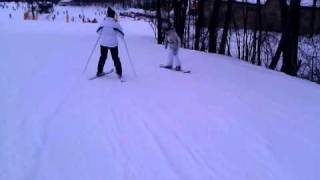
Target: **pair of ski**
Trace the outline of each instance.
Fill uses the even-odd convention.
[[[99,76],[95,76],[88,79],[90,80],[95,80],[95,79],[103,77],[110,74],[114,72],[114,69],[110,69],[109,71],[106,71],[101,74]],[[120,78],[120,82],[124,82],[126,81],[122,78],[124,77]]]
[[[95,76],[88,79],[90,80],[95,80],[95,79],[103,77],[110,74],[114,72],[114,69],[110,69],[109,71],[104,72],[99,76]],[[172,68],[167,68],[164,64],[163,66],[161,63],[160,68],[162,68],[173,71],[185,73],[191,73],[191,71],[189,70],[180,69],[182,70],[176,70]],[[124,82],[126,81],[122,78],[120,78],[121,83],[122,82]]]

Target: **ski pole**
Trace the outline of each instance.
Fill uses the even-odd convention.
[[[96,42],[95,43],[90,55],[89,56],[87,62],[83,71],[83,74],[85,72],[87,68],[93,54],[100,39],[101,35],[100,34]]]
[[[132,61],[131,55],[130,55],[126,41],[123,36],[122,40],[123,39],[125,47],[126,50],[128,55],[130,64],[136,78],[137,78],[137,73],[136,73],[134,65]]]

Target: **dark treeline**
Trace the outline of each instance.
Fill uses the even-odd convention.
[[[156,10],[154,9],[156,6],[156,1],[154,0],[73,0],[73,3],[78,4],[107,4],[116,5],[114,4],[120,5],[125,8],[131,7],[136,8],[138,8],[148,10]]]
[[[289,75],[302,77],[320,83],[320,38],[319,34],[320,30],[320,15],[319,0],[312,0],[311,7],[301,7],[301,0],[269,0],[264,4],[259,0],[254,3],[250,3],[246,0],[239,1],[233,0],[213,0],[209,1],[203,0],[106,0],[102,1],[96,0],[74,0],[73,3],[81,5],[100,3],[105,4],[117,4],[126,7],[131,7],[140,8],[153,11],[153,16],[149,17],[154,24],[156,38],[159,44],[163,43],[165,30],[169,23],[174,26],[181,39],[183,48],[186,48],[232,56],[250,63],[272,69],[281,71]]]
[[[320,18],[319,0],[312,0],[312,7],[301,7],[301,0],[292,0],[288,2],[285,0],[268,0],[266,5],[261,3],[261,0],[257,0],[255,4],[249,3],[245,0],[241,2],[233,0],[216,0],[210,1],[200,0],[168,0],[162,1],[158,0],[156,5],[158,28],[158,43],[162,43],[164,30],[168,23],[172,23],[181,39],[183,47],[192,49],[233,56],[256,65],[279,70],[289,75],[302,77],[320,83],[320,68],[319,41],[319,25],[316,25],[316,20]],[[273,11],[272,13],[279,14],[279,24],[272,23],[273,17],[268,17],[269,11]],[[301,17],[307,17],[310,19],[307,24],[304,22],[300,22]],[[278,25],[281,29],[277,32],[270,31],[277,28]],[[272,7],[267,10],[266,6]],[[268,18],[270,22],[266,22]]]
[[[148,10],[156,10],[154,9],[156,6],[156,0],[73,0],[67,4],[72,5],[116,5],[120,5],[125,8],[129,8],[130,7],[143,9]],[[52,2],[53,4],[57,4],[62,0],[5,0],[5,2],[25,2],[29,3],[40,2]]]

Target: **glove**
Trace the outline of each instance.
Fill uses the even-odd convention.
[[[102,30],[103,27],[99,27],[96,31],[97,34],[100,34]]]

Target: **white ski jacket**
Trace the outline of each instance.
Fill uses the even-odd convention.
[[[166,49],[169,46],[170,49],[172,50],[176,53],[179,49],[180,45],[181,47],[181,42],[180,38],[176,32],[175,29],[172,29],[168,31],[166,36],[165,37],[165,41],[164,41]]]
[[[113,18],[107,17],[101,24],[97,31],[97,32],[101,34],[100,43],[102,46],[109,47],[114,47],[118,46],[117,33],[120,33],[121,35],[125,35],[124,34],[121,27]]]

